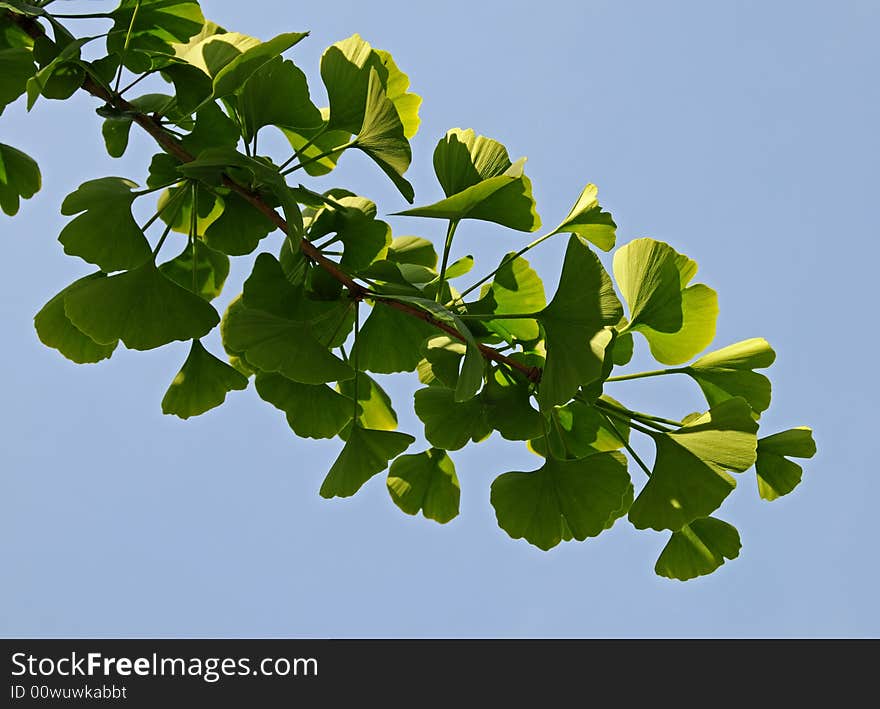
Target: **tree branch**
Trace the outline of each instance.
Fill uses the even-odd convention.
[[[307,239],[301,239],[300,247],[304,255],[326,271],[336,280],[346,286],[357,301],[369,296],[373,300],[422,320],[464,343],[465,337],[453,327],[439,321],[428,313],[412,305],[398,301],[383,299],[381,295],[372,293],[346,273],[334,262],[326,257]],[[161,125],[159,119],[135,110],[134,106],[117,94],[113,94],[93,80],[87,73],[81,87],[85,91],[128,115],[157,142],[162,149],[183,163],[193,161],[195,157],[182,147],[174,136]],[[224,174],[222,180],[224,185],[237,193],[264,215],[280,230],[290,235],[287,223],[272,206],[263,201],[261,197]],[[490,347],[480,343],[479,350],[486,359],[505,364],[520,372],[531,381],[540,382],[542,369],[529,366],[510,358]],[[32,18],[7,11],[13,21],[34,39],[45,36],[42,26]]]

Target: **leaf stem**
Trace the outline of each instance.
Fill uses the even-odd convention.
[[[357,140],[356,138],[343,145],[336,147],[319,154],[281,172],[280,174],[285,176],[333,154],[346,150],[356,145]]]
[[[442,302],[443,291],[446,280],[446,274],[449,256],[455,232],[459,222],[458,220],[450,220],[448,226],[442,259],[441,269],[439,275],[439,281],[436,296],[436,302]]]
[[[659,417],[626,408],[598,398],[595,402],[596,407],[613,409],[621,413],[641,421],[649,425],[652,422],[669,425],[678,428],[682,427],[684,424],[680,421]]]
[[[162,234],[156,246],[153,251],[153,257],[154,262],[159,252],[164,244],[167,237],[171,230],[172,226],[171,224],[168,224]]]
[[[556,232],[551,232],[536,239],[512,255],[502,260],[498,267],[465,290],[460,294],[458,300],[461,301],[467,295],[497,274],[504,266],[520,257],[530,250],[556,234]]]
[[[609,382],[623,381],[674,374],[687,372],[685,368],[669,368],[671,369],[655,370],[630,374],[621,375],[608,378],[604,381]]]
[[[540,313],[515,313],[513,314],[497,313],[477,314],[466,313],[457,315],[460,319],[485,320],[496,320],[519,319],[535,319]]]
[[[612,420],[605,412],[600,410],[600,412],[606,420],[614,433],[646,475],[650,478],[652,473],[644,462],[631,446],[624,436],[620,432]]]
[[[191,184],[192,190],[190,224],[190,242],[192,262],[192,292],[197,295],[197,257],[196,242],[198,226],[197,224],[198,216],[197,193],[197,186],[195,180]]]
[[[141,228],[141,231],[144,232],[159,218],[161,214],[165,212],[171,205],[175,205],[179,201],[182,194],[185,195],[185,191],[182,190],[172,196],[160,207],[156,211]],[[142,193],[146,195],[146,192]]]
[[[354,322],[354,340],[352,354],[352,362],[354,373],[353,415],[352,422],[353,427],[357,425],[358,417],[359,372],[358,368],[359,350],[358,346],[359,320],[359,310],[360,302],[356,299],[354,302],[355,313]]]
[[[120,60],[120,64],[117,72],[114,89],[114,94],[119,95],[119,90],[125,58],[129,44],[135,21],[137,15],[141,4],[140,0],[137,0],[135,5],[125,39]]]
[[[298,150],[294,150],[293,155],[280,165],[279,170],[283,170],[288,167],[289,164],[295,160],[301,160],[301,156],[304,152],[307,149],[321,136],[329,130],[329,122],[322,125],[312,137],[308,139],[304,145]]]

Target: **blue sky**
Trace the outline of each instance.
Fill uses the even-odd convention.
[[[433,146],[448,127],[470,127],[505,143],[514,157],[526,155],[540,213],[547,224],[562,217],[586,182],[595,182],[619,226],[618,244],[644,235],[667,241],[700,263],[698,278],[720,292],[717,347],[753,336],[766,336],[775,348],[773,404],[762,420],[762,433],[811,424],[820,450],[795,493],[771,504],[758,500],[753,473],[745,473],[720,514],[742,533],[743,554],[711,576],[684,584],[655,577],[652,567],[666,537],[621,523],[599,538],[542,552],[498,529],[489,502],[489,482],[502,471],[534,469],[539,461],[522,447],[497,438],[453,455],[462,485],[462,515],[446,526],[402,514],[388,498],[381,474],[352,499],[324,501],[316,493],[340,443],[297,440],[279,412],[259,400],[253,388],[230,396],[225,406],[187,422],[161,415],[160,399],[187,353],[182,343],[144,354],[122,350],[98,366],[76,366],[37,342],[31,317],[51,295],[89,268],[61,252],[59,202],[85,179],[117,174],[142,182],[153,144],[134,130],[130,150],[121,161],[105,156],[94,100],[82,95],[64,103],[43,101],[28,115],[20,101],[0,117],[0,139],[33,154],[43,168],[44,188],[13,220],[0,215],[4,257],[0,266],[0,369],[5,375],[0,423],[0,608],[0,634],[7,636],[603,637],[878,636],[875,501],[880,490],[874,455],[876,440],[872,369],[878,342],[870,310],[875,299],[880,93],[876,79],[880,9],[876,2],[542,2],[444,2],[301,3],[204,1],[205,14],[226,27],[265,39],[281,31],[310,29],[313,35],[289,54],[308,74],[318,103],[324,99],[316,65],[324,47],[355,32],[392,53],[424,99],[410,176],[421,204],[441,195],[430,166]],[[703,405],[687,379],[617,383],[609,393],[634,407],[677,418]],[[343,184],[375,200],[386,214],[404,207],[389,181],[360,156],[347,156],[322,188]],[[530,237],[473,222],[459,229],[455,251],[492,262]],[[396,375],[381,381],[395,397],[402,430],[422,436],[411,408],[412,380]],[[565,239],[544,244],[532,260],[553,292]],[[394,232],[441,238],[442,225],[394,217]],[[236,293],[250,266],[238,260],[220,306]],[[65,12],[108,7],[107,2],[67,2]],[[263,243],[276,250],[278,234]]]

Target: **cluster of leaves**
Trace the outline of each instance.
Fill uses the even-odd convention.
[[[770,381],[758,371],[771,365],[776,355],[764,339],[745,340],[691,360],[711,345],[718,311],[715,291],[693,282],[697,264],[665,243],[641,237],[616,250],[610,275],[595,252],[614,248],[617,225],[599,203],[595,186],[587,185],[559,226],[502,258],[494,270],[465,289],[452,285],[475,265],[471,256],[448,262],[457,228],[473,219],[493,222],[516,232],[534,232],[541,226],[523,160],[512,161],[503,144],[469,130],[452,129],[437,143],[432,162],[445,199],[397,215],[446,221],[448,233],[440,255],[429,240],[415,236],[394,236],[373,202],[339,187],[320,194],[286,178],[297,170],[316,177],[333,171],[344,152],[360,149],[412,203],[415,191],[405,177],[421,101],[390,55],[355,35],[330,46],[321,57],[320,74],[330,106],[314,105],[304,71],[282,55],[307,35],[287,32],[264,42],[209,23],[192,0],[125,0],[103,16],[111,25],[105,36],[76,38],[39,3],[0,1],[0,104],[26,94],[29,109],[40,97],[63,99],[81,87],[102,100],[103,134],[110,156],[124,155],[133,122],[146,129],[164,150],[152,158],[144,189],[119,176],[85,182],[63,201],[61,212],[72,217],[59,236],[65,252],[97,267],[53,297],[34,318],[39,339],[77,363],[108,359],[119,345],[142,351],[177,341],[191,341],[190,352],[161,402],[164,412],[186,418],[209,411],[252,380],[259,397],[283,412],[296,436],[342,439],[342,449],[319,489],[323,497],[349,497],[387,467],[389,496],[403,511],[446,523],[459,512],[459,485],[451,453],[493,434],[524,444],[544,461],[532,471],[501,473],[491,485],[491,500],[500,528],[545,550],[565,541],[596,536],[625,516],[636,528],[662,530],[671,535],[655,567],[658,574],[683,580],[711,572],[740,552],[737,529],[712,516],[737,484],[731,475],[756,467],[759,495],[770,501],[793,490],[802,473],[790,457],[811,457],[816,452],[809,428],[797,428],[758,439],[758,419],[770,404]],[[604,392],[606,382],[672,374],[688,375],[706,395],[707,411],[676,420],[633,411]],[[413,402],[430,449],[406,454],[416,438],[399,430],[390,398],[373,375],[414,371],[422,385]],[[39,170],[31,158],[4,144],[0,148],[0,206],[10,215],[40,188]],[[275,228],[287,233],[279,254],[258,253],[250,275],[222,318],[211,303],[222,291],[232,257],[252,254]],[[558,287],[550,299],[524,254],[555,235],[569,235]],[[635,332],[645,339],[654,358],[668,369],[614,376],[632,357]],[[258,152],[258,133],[271,127],[287,137],[293,155],[282,163]],[[648,468],[628,442],[633,431],[650,437],[657,450]],[[147,75],[164,78],[168,92],[124,97]],[[158,258],[171,231],[187,236],[183,250],[169,261]],[[200,340],[219,325],[227,360],[209,352]],[[154,217],[138,225],[131,206],[142,197],[156,201]],[[649,477],[636,496],[625,452]],[[107,52],[86,61],[81,48],[103,38]],[[120,91],[126,73],[134,78]]]

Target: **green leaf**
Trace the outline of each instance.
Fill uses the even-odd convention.
[[[414,437],[400,432],[368,429],[354,426],[341,452],[328,473],[320,489],[321,496],[326,498],[337,497],[348,497],[354,494],[372,477],[386,468],[390,460],[394,459],[415,441]]]
[[[655,568],[657,575],[684,581],[711,573],[724,564],[726,559],[732,560],[738,557],[741,546],[739,535],[735,527],[719,519],[709,517],[695,520],[672,534],[656,563]]]
[[[367,102],[369,79],[371,70],[376,70],[385,93],[392,102],[403,126],[405,138],[413,138],[419,126],[418,109],[422,99],[415,94],[408,93],[409,79],[397,66],[389,53],[374,49],[358,35],[353,36],[329,46],[322,55],[320,69],[330,102],[329,123],[331,129],[338,129],[353,134],[359,133],[363,124]]]
[[[204,229],[204,237],[206,244],[215,250],[233,256],[249,254],[256,249],[260,241],[277,228],[269,219],[236,193],[224,190],[221,197],[223,211]]]
[[[321,113],[312,103],[306,78],[303,72],[291,61],[278,57],[268,62],[253,74],[239,91],[235,101],[242,124],[242,138],[249,143],[260,128],[271,125],[295,129],[320,127],[322,123]]]
[[[0,209],[9,216],[14,216],[19,210],[21,198],[28,199],[34,196],[41,188],[41,174],[37,163],[26,154],[8,145],[0,143]]]
[[[450,220],[475,219],[493,222],[516,230],[530,232],[539,228],[541,223],[536,211],[531,191],[531,183],[523,172],[524,158],[504,169],[501,174],[484,179],[431,205],[409,209],[396,214]],[[447,151],[447,146],[454,145],[453,150],[469,155],[462,160],[471,160],[471,166],[476,172],[475,164],[483,165],[484,160],[468,152],[467,145],[456,139],[452,141],[448,132],[446,140],[441,140],[437,150]],[[456,186],[464,180],[457,172],[455,180],[450,178],[449,184]],[[458,159],[449,158],[448,162],[458,164]],[[438,158],[435,150],[435,167]],[[476,138],[474,145],[481,145]],[[458,131],[463,134],[473,131]]]
[[[414,515],[421,511],[424,517],[445,524],[459,514],[460,489],[453,462],[444,450],[432,448],[419,454],[405,455],[398,457],[391,466],[386,483],[390,496],[396,505],[407,514]]]
[[[437,383],[450,389],[456,389],[462,359],[466,352],[466,346],[463,342],[445,335],[428,338],[423,344],[422,350],[425,358],[418,366],[419,378],[422,383],[427,384]]]
[[[357,343],[352,353],[352,358],[356,357],[362,369],[377,373],[389,373],[415,370],[422,357],[421,344],[437,330],[429,324],[387,305],[377,303],[364,322],[358,335]]]
[[[179,286],[161,274],[151,261],[134,269],[106,278],[96,279],[67,294],[65,298],[65,313],[75,327],[97,342],[109,345],[120,339],[128,349],[142,350],[152,349],[176,340],[198,339],[207,334],[219,321],[219,316],[212,306],[200,297]]]
[[[412,203],[414,195],[414,188],[403,176],[410,164],[412,157],[410,145],[404,133],[404,128],[393,102],[387,97],[376,69],[371,69],[369,78],[366,107],[362,126],[353,145],[364,152],[385,172],[408,202]]]
[[[622,307],[615,294],[611,280],[595,254],[574,234],[569,240],[558,288],[551,303],[537,316],[546,333],[547,359],[537,397],[544,408],[569,401],[580,385],[588,383],[602,376],[605,349],[612,339],[611,331],[606,328],[618,323],[622,315]]]
[[[432,242],[421,237],[413,236],[400,236],[393,239],[389,247],[387,259],[398,264],[409,264],[421,266],[431,269],[435,269],[438,261],[437,253]]]
[[[597,198],[597,187],[589,183],[583,190],[575,204],[562,222],[551,234],[566,233],[573,233],[589,241],[604,251],[608,251],[614,247],[616,238],[616,225],[609,213],[602,211]]]
[[[28,80],[36,73],[32,50],[22,47],[14,47],[10,48],[0,49],[0,115],[5,107],[14,101],[25,92]]]
[[[108,177],[86,182],[65,198],[61,208],[61,213],[68,216],[83,212],[66,225],[59,236],[59,241],[63,244],[65,253],[80,257],[107,272],[136,268],[152,258],[152,254],[149,243],[132,215],[131,208],[137,193],[132,191],[137,185],[129,180],[118,177]]]
[[[258,373],[255,380],[256,389],[261,398],[286,413],[288,423],[293,431],[300,437],[318,438],[333,438],[351,421],[354,409],[352,401],[348,397],[341,395],[325,384],[302,384],[275,373]]]
[[[485,180],[504,175],[512,166],[507,150],[501,143],[484,136],[477,136],[472,129],[464,130],[455,128],[448,131],[436,146],[433,156],[434,169],[445,195],[450,197],[480,183]]]
[[[658,332],[674,333],[680,329],[683,323],[680,274],[676,265],[676,252],[668,244],[647,238],[641,238],[624,245],[614,254],[613,265],[614,276],[630,311],[629,327],[634,328],[639,325],[646,325]]]
[[[415,403],[415,412],[425,425],[425,437],[434,446],[448,450],[456,450],[461,448],[471,440],[478,442],[484,439],[491,433],[492,429],[485,419],[483,403],[478,396],[462,402],[456,401],[454,391],[440,387],[429,387],[415,391]]]
[[[755,463],[757,443],[756,432],[758,427],[745,400],[734,398],[723,402],[701,415],[688,419],[685,426],[673,432],[652,434],[657,448],[657,456],[651,477],[630,509],[629,518],[636,528],[669,529],[675,532],[694,520],[708,516],[716,510],[735,486],[735,480],[725,470],[742,472]]]
[[[130,114],[118,112],[107,116],[102,126],[102,133],[107,151],[110,156],[116,158],[121,157],[127,148],[133,119]],[[164,94],[146,94],[129,101],[136,109],[142,113],[166,112],[174,103],[174,98]],[[104,109],[99,109],[100,113]]]
[[[789,493],[800,483],[803,471],[801,466],[789,460],[786,456],[800,458],[812,458],[816,452],[816,445],[812,437],[812,430],[807,427],[797,427],[758,440],[756,468],[759,493],[763,499],[771,501]]]
[[[630,484],[625,457],[615,452],[596,454],[579,460],[567,461],[548,459],[541,468],[532,472],[508,472],[496,478],[491,487],[491,502],[495,510],[499,526],[513,538],[522,538],[544,550],[549,550],[569,535],[580,541],[600,534],[623,506]]]
[[[323,125],[315,129],[300,128],[295,130],[281,128],[292,149],[298,154],[304,170],[309,176],[321,176],[333,171],[342,153],[350,146],[351,134],[341,130],[327,130]],[[321,113],[326,126],[326,110]]]
[[[554,457],[565,459],[578,459],[600,452],[605,452],[620,449],[623,445],[618,436],[597,408],[575,399],[564,406],[556,408],[552,411],[549,429],[550,447]],[[538,455],[547,457],[547,446],[543,436],[534,438],[529,443],[529,448]],[[625,440],[629,439],[629,426],[621,421],[615,421],[615,427]],[[609,397],[603,395],[602,400],[618,403]]]
[[[768,367],[775,361],[775,353],[766,340],[762,338],[753,338],[723,348],[705,355],[684,369],[697,382],[711,407],[725,400],[739,396],[745,399],[756,413],[761,413],[769,407],[771,396],[771,382],[764,376],[751,370]]]
[[[82,37],[68,43],[55,57],[26,82],[27,104],[27,110],[30,111],[41,94],[47,98],[58,99],[67,99],[81,86],[84,75],[84,68],[78,63],[81,47],[97,37]]]
[[[512,258],[512,252],[503,258],[492,282],[483,287],[480,300],[468,306],[468,312],[479,314],[494,314],[499,315],[536,313],[546,307],[546,297],[542,281],[535,271],[531,268],[528,261],[522,257]],[[539,338],[540,333],[537,321],[529,319],[506,319],[500,318],[484,322],[488,329],[508,341],[532,341]]]
[[[701,283],[687,287],[697,270],[697,264],[686,256],[678,253],[667,244],[649,239],[637,239],[618,250],[614,258],[614,274],[630,308],[630,323],[627,329],[640,331],[647,338],[653,357],[664,364],[681,364],[701,351],[714,339],[718,309],[716,292]]]
[[[192,246],[187,245],[178,257],[159,266],[160,272],[172,281],[209,301],[219,296],[230,270],[230,261],[226,255],[210,248],[197,238]]]
[[[77,363],[95,363],[110,357],[118,344],[115,341],[109,344],[99,344],[75,327],[65,313],[64,302],[67,295],[93,280],[106,277],[101,273],[96,273],[77,280],[55,295],[37,314],[34,319],[35,328],[39,338],[46,346],[56,349],[67,358]]]
[[[152,67],[151,55],[166,55],[170,57],[175,54],[174,43],[185,41],[199,33],[206,23],[197,2],[189,0],[122,0],[120,4],[111,14],[114,23],[107,37],[107,47],[108,53],[124,57],[126,68],[139,73]]]
[[[614,366],[623,366],[629,363],[632,358],[634,350],[634,339],[631,332],[627,332],[618,336],[614,342],[612,359]]]
[[[357,399],[360,409],[358,420],[359,425],[364,428],[382,430],[396,430],[398,423],[396,414],[389,396],[375,380],[364,373],[360,373],[356,379],[352,379],[338,383],[337,387],[340,393],[350,400],[355,396],[355,380],[358,386]]]
[[[244,390],[247,386],[247,378],[229,365],[210,354],[203,346],[199,340],[194,340],[185,363],[172,382],[162,401],[162,413],[175,415],[183,419],[199,415],[222,404],[225,400],[228,393],[234,390]]]
[[[529,383],[521,378],[512,380],[499,367],[491,372],[480,395],[484,410],[484,416],[487,423],[507,440],[527,440],[540,434],[542,427],[540,413],[532,407],[530,402],[531,392]]]
[[[265,64],[274,59],[306,37],[308,32],[294,32],[281,34],[267,41],[245,49],[241,55],[234,58],[213,75],[214,97],[222,97],[233,93],[243,86],[248,79]],[[220,35],[221,38],[228,35]]]

